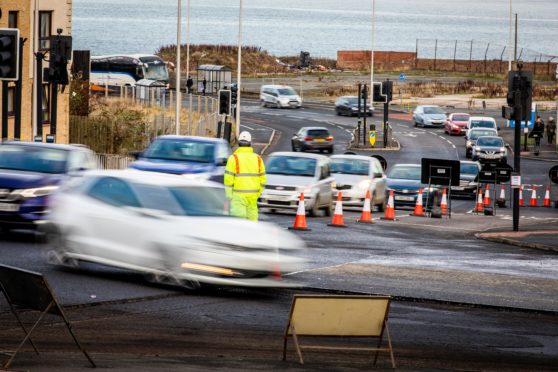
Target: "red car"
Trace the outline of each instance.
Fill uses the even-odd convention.
[[[448,117],[444,124],[444,130],[446,134],[453,135],[461,135],[461,134],[465,135],[467,129],[467,125],[470,115],[466,113],[451,113]]]

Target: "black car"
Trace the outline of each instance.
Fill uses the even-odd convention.
[[[335,104],[335,110],[338,116],[339,115],[354,116],[358,114],[358,96],[343,96],[338,98]],[[373,116],[374,109],[368,102],[366,106],[366,111],[368,116]],[[361,101],[361,110],[364,111],[363,101]]]
[[[475,198],[478,186],[477,179],[481,166],[479,162],[473,161],[460,161],[460,186],[451,186],[451,196],[459,196]]]
[[[334,149],[334,139],[327,128],[321,127],[302,127],[292,138],[291,142],[292,146],[292,151],[296,152],[299,151],[303,152],[306,151],[316,151],[333,153]]]

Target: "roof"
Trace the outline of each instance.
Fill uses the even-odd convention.
[[[294,152],[274,152],[269,155],[269,157],[276,156],[285,156],[296,157],[313,159],[320,160],[326,160],[330,159],[328,157],[323,155],[310,153]]]
[[[36,142],[14,141],[5,141],[0,143],[0,145],[14,145],[19,146],[38,147],[55,149],[68,150],[66,151],[81,149],[85,149],[90,150],[86,146],[82,145],[74,145],[62,144],[50,143]]]
[[[154,185],[165,186],[192,186],[215,187],[219,187],[220,185],[214,182],[191,179],[186,177],[182,177],[172,174],[138,170],[134,169],[125,169],[123,170],[92,170],[85,173],[86,176],[106,177],[111,177],[120,178],[132,182]]]
[[[219,65],[203,64],[205,65],[199,65],[196,70],[213,71],[231,71],[231,68],[227,66]]]
[[[337,154],[339,155],[334,155],[329,158],[332,159],[338,159],[359,160],[363,160],[371,162],[372,162],[379,159],[369,156],[360,155],[344,154]]]
[[[495,123],[495,119],[491,117],[481,116],[472,116],[468,119],[472,121],[475,120],[490,121],[494,121]]]
[[[198,142],[217,143],[226,143],[225,139],[217,138],[206,137],[196,136],[172,135],[163,135],[157,137],[156,140],[162,139],[177,140],[190,140]]]
[[[301,127],[301,129],[312,130],[324,130],[329,131],[329,129],[325,127],[310,126],[308,127]]]

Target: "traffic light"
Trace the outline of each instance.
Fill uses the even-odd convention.
[[[0,31],[0,81],[14,81],[18,80],[19,74],[18,68],[19,64],[19,30],[11,28],[7,29],[3,27]]]
[[[515,97],[518,90],[520,93],[521,119],[526,121],[530,120],[532,101],[532,86],[533,76],[532,71],[510,71],[508,75],[508,86],[507,101],[508,105],[514,107],[515,105]]]
[[[68,77],[67,66],[68,62],[71,58],[72,42],[71,36],[64,36],[58,35],[50,37],[50,58],[47,79],[49,82],[56,83],[63,85],[67,85],[69,82]]]
[[[361,98],[362,100],[366,100],[367,99],[368,91],[367,86],[368,85],[364,84],[361,90],[360,95],[361,93]]]
[[[219,114],[224,115],[231,115],[231,91],[229,90],[219,90],[219,98],[218,100]]]
[[[236,83],[232,83],[231,86],[231,103],[232,105],[236,105],[237,104],[238,94],[238,86]]]
[[[373,96],[373,101],[376,102],[386,102],[386,97],[383,93],[383,86],[382,82],[376,82],[374,83]]]
[[[393,84],[393,82],[389,80],[386,80],[382,85],[382,95],[385,96],[385,102],[391,102],[392,98]]]

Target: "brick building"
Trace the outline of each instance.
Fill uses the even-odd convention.
[[[34,50],[48,50],[49,46],[48,36],[56,35],[56,29],[62,29],[62,35],[71,35],[72,0],[0,0],[0,28],[19,28],[21,38],[27,39],[23,48],[22,90],[21,127],[21,141],[31,141],[36,133],[36,124],[35,105],[33,97],[35,69]],[[57,128],[56,143],[68,143],[69,111],[69,89],[65,89],[64,93],[58,92],[57,117]],[[51,92],[49,84],[43,82],[41,89],[43,89],[43,105],[42,109],[43,125],[43,137],[50,133]],[[15,83],[10,81],[7,107],[1,107],[1,110],[8,110],[9,115],[8,124],[8,134],[2,133],[0,137],[14,139],[14,121]],[[36,25],[36,15],[38,15],[38,33]],[[48,62],[44,61],[42,67],[48,67]],[[0,84],[0,93],[2,88]]]

